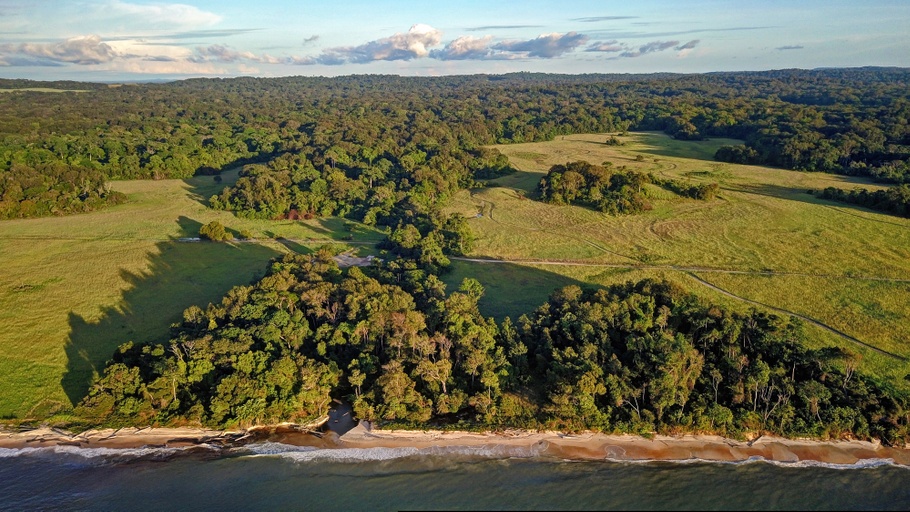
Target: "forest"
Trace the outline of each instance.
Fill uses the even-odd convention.
[[[707,303],[669,283],[649,280],[601,289],[570,286],[557,290],[534,313],[498,323],[481,315],[476,304],[485,291],[476,280],[466,279],[451,293],[436,275],[398,261],[340,270],[327,249],[310,256],[288,255],[273,261],[266,276],[253,285],[234,287],[219,304],[189,307],[167,341],[154,345],[123,344],[75,412],[89,425],[200,425],[227,428],[291,421],[304,422],[325,414],[333,399],[349,400],[357,417],[391,426],[472,429],[520,428],[627,433],[712,433],[734,437],[755,431],[794,437],[878,439],[897,446],[910,440],[907,399],[856,371],[861,357],[847,349],[806,349],[804,328],[798,321],[754,311],[744,316]]]
[[[0,126],[0,219],[59,214],[101,207],[112,201],[100,185],[104,179],[184,178],[196,174],[214,174],[230,166],[257,164],[235,188],[219,195],[212,205],[262,217],[282,216],[291,208],[317,215],[341,215],[389,225],[451,195],[453,191],[508,171],[507,164],[482,146],[490,144],[549,140],[564,134],[656,129],[683,140],[729,136],[745,143],[720,149],[715,157],[720,161],[761,164],[797,170],[867,176],[888,183],[910,182],[910,87],[910,71],[898,68],[858,68],[679,75],[558,75],[526,73],[418,78],[379,76],[195,79],[163,84],[133,84],[114,87],[60,83],[59,88],[86,90],[51,94],[26,90],[29,86],[54,85],[20,80],[0,80]]]

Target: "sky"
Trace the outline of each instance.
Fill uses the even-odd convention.
[[[0,77],[40,80],[137,81],[204,77],[390,74],[409,76],[429,76],[528,71],[566,74],[740,71],[798,68],[881,66],[910,67],[910,0],[677,0],[435,1],[188,0],[181,2],[130,0],[0,0]]]

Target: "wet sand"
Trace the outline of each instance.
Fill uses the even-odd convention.
[[[797,440],[763,436],[749,442],[702,435],[640,437],[628,435],[611,435],[588,433],[568,435],[557,432],[541,432],[510,430],[493,433],[382,430],[372,429],[364,422],[341,435],[335,432],[313,433],[295,425],[278,425],[231,431],[184,428],[135,428],[92,430],[76,434],[57,429],[44,428],[25,432],[0,432],[0,448],[13,448],[67,446],[122,449],[148,447],[164,447],[173,448],[199,446],[228,448],[258,441],[270,441],[321,448],[364,448],[497,447],[524,448],[544,456],[573,460],[673,461],[697,460],[734,462],[755,458],[788,463],[811,461],[822,463],[852,465],[866,460],[891,459],[897,464],[910,466],[910,448],[887,447],[875,442],[859,441],[827,441]]]

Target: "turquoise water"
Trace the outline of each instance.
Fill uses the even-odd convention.
[[[4,510],[371,510],[564,510],[568,509],[711,510],[910,510],[910,469],[881,461],[852,466],[774,464],[762,461],[739,463],[636,463],[601,461],[573,462],[544,458],[530,452],[462,448],[431,450],[398,449],[320,450],[267,443],[226,452],[166,450],[89,450],[72,448],[0,450],[0,507]]]

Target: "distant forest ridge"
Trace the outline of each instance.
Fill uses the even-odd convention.
[[[339,171],[344,176],[320,176],[340,198],[348,188],[369,197],[382,184],[404,192],[418,181],[428,196],[444,196],[471,183],[495,155],[482,155],[480,148],[487,144],[549,140],[565,134],[657,129],[684,141],[726,136],[743,140],[744,145],[721,148],[718,160],[804,170],[867,176],[888,183],[910,182],[910,70],[898,68],[854,68],[699,74],[601,75],[563,75],[532,73],[431,77],[364,75],[330,78],[316,77],[192,79],[169,83],[120,86],[63,81],[0,80],[0,89],[52,88],[92,90],[89,94],[12,91],[0,95],[0,218],[56,215],[93,209],[121,199],[105,190],[104,182],[112,179],[183,178],[198,174],[214,174],[229,166],[268,161],[283,154],[301,155],[316,172]],[[283,205],[244,206],[257,212]],[[331,205],[313,204],[314,210],[331,211]]]

